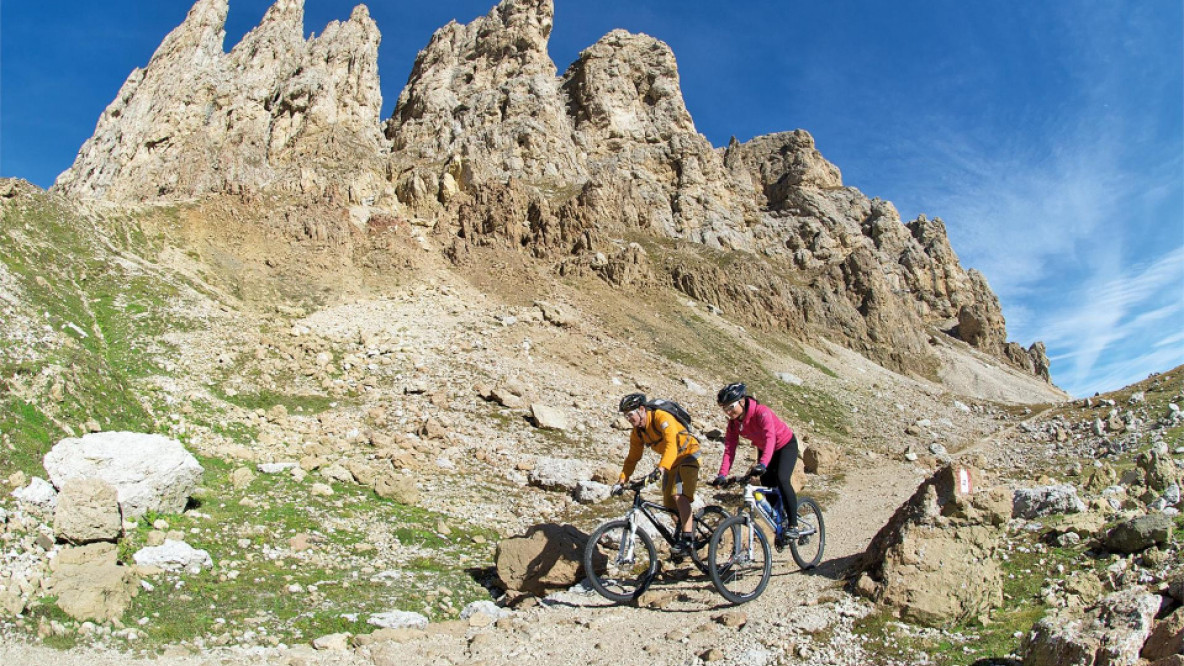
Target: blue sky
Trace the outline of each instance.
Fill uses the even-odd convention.
[[[550,53],[561,73],[582,49],[613,28],[647,33],[668,42],[678,59],[684,95],[698,129],[714,144],[800,127],[811,132],[823,154],[841,168],[846,184],[895,203],[906,221],[921,213],[943,218],[963,265],[981,270],[1001,299],[1011,338],[1025,345],[1044,339],[1053,360],[1053,381],[1077,396],[1114,388],[1184,363],[1184,4],[1177,0],[1007,0],[959,3],[949,0],[847,1],[558,0]],[[70,163],[132,68],[145,65],[166,33],[181,22],[192,3],[169,0],[0,2],[0,175],[22,177],[46,188]],[[368,5],[384,37],[379,53],[385,116],[389,114],[420,47],[449,19],[467,22],[490,11],[494,0],[383,1]],[[231,0],[226,49],[259,21],[270,0]],[[329,20],[347,20],[354,1],[306,0],[305,32],[320,32]]]

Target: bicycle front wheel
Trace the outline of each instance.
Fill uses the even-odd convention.
[[[741,604],[757,598],[763,593],[771,577],[772,563],[771,552],[767,538],[758,526],[754,517],[742,513],[727,519],[719,525],[709,541],[708,572],[717,591],[726,599],[735,604]]]
[[[802,535],[788,543],[794,560],[803,570],[810,569],[818,565],[822,558],[825,546],[825,530],[822,512],[819,506],[811,497],[799,497],[797,508],[797,527]]]
[[[618,603],[628,603],[640,596],[653,580],[658,568],[657,552],[651,537],[639,528],[630,535],[628,520],[618,519],[606,523],[597,528],[590,536],[585,549],[584,558],[585,571],[594,589],[604,597]]]
[[[693,561],[700,570],[706,573],[708,569],[708,550],[711,537],[720,524],[730,516],[726,510],[716,505],[711,505],[701,508],[694,516],[693,524],[694,534],[694,540],[692,554]]]

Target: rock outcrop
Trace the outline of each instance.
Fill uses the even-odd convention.
[[[54,514],[54,532],[59,539],[78,544],[83,544],[98,541],[115,541],[122,533],[122,523],[116,489],[105,481],[89,478],[73,478],[65,482],[60,492]]]
[[[306,229],[311,222],[333,218],[323,207],[347,208],[358,229],[410,219],[435,232],[449,259],[461,266],[478,266],[480,251],[490,247],[548,263],[561,275],[592,272],[615,286],[673,287],[748,325],[805,338],[834,340],[894,369],[938,379],[942,361],[931,344],[943,333],[1047,381],[1049,360],[1039,342],[1027,350],[1007,341],[1001,307],[982,274],[961,267],[941,220],[921,216],[905,225],[892,204],[843,186],[840,170],[823,157],[805,130],[767,135],[717,150],[696,130],[682,94],[675,56],[665,42],[615,29],[582,52],[560,77],[546,50],[554,18],[553,0],[504,0],[470,24],[450,23],[437,31],[420,53],[390,118],[381,123],[377,63],[378,30],[363,5],[346,22],[333,22],[315,39],[302,39],[303,0],[277,0],[259,25],[228,53],[222,51],[228,0],[198,0],[183,23],[166,38],[145,68],[134,70],[55,189],[69,194],[125,202],[180,200],[219,194],[252,198],[263,191],[303,197],[316,212],[284,211],[286,221],[260,220],[263,226],[295,228],[293,235],[315,246],[324,234],[348,238],[354,231],[348,224],[328,223],[328,231]],[[646,257],[642,248],[621,241],[654,238],[662,249],[679,248],[671,257]],[[354,244],[337,241],[328,249],[346,254]]]
[[[569,587],[580,581],[583,576],[583,552],[588,536],[572,526],[546,524],[535,526],[522,535],[503,540],[498,544],[495,556],[495,566],[499,579],[507,589],[541,596],[552,590]]]
[[[1003,537],[1003,527],[1010,515],[1011,501],[1008,493],[1000,489],[978,490],[982,474],[970,468],[946,466],[920,485],[916,492],[875,536],[862,556],[859,566],[863,573],[856,580],[855,591],[897,610],[908,620],[931,626],[947,625],[986,615],[1003,602],[1002,571],[993,556]]]
[[[63,549],[51,560],[50,567],[52,574],[47,585],[49,593],[57,597],[57,605],[66,613],[77,620],[110,620],[119,618],[139,590],[138,581],[129,568],[117,563],[117,546],[110,543],[94,543],[87,545]]]
[[[1095,605],[1083,611],[1075,609],[1057,610],[1040,620],[1024,638],[1022,647],[1023,663],[1027,666],[1086,666],[1094,664],[1140,664],[1139,654],[1152,631],[1156,614],[1160,608],[1162,598],[1137,587],[1120,591],[1105,598]]]

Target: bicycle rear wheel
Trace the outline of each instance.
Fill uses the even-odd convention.
[[[594,589],[603,596],[617,603],[629,603],[642,594],[652,581],[658,569],[657,551],[651,538],[640,528],[630,534],[627,520],[617,519],[606,523],[597,528],[590,536],[585,549],[584,558],[585,571]]]
[[[819,564],[822,558],[825,546],[825,529],[822,513],[819,505],[810,497],[799,497],[797,508],[797,526],[802,535],[789,542],[791,553],[796,563],[804,570],[812,568]]]
[[[772,562],[771,553],[767,538],[758,527],[755,518],[744,513],[729,518],[720,524],[711,538],[709,546],[708,571],[714,585],[723,597],[734,604],[741,604],[757,598],[763,593],[771,577]]]
[[[697,567],[706,574],[708,567],[708,552],[710,540],[717,527],[725,521],[730,515],[725,509],[715,505],[710,505],[702,508],[695,514],[693,522],[694,536],[694,541],[692,553],[692,558]]]

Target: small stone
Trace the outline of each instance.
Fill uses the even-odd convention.
[[[349,635],[344,633],[334,633],[315,639],[312,644],[316,650],[325,651],[347,651],[349,648]]]
[[[728,611],[717,616],[713,619],[718,623],[726,627],[733,628],[743,627],[748,621],[746,613],[739,611]]]

